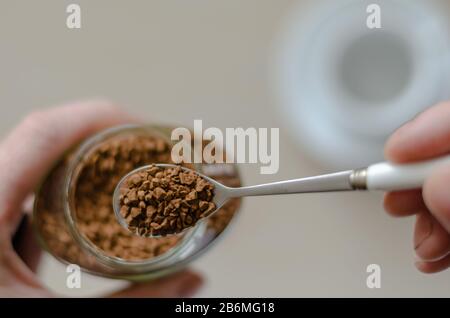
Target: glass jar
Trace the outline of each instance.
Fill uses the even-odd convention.
[[[162,276],[177,271],[196,258],[217,240],[235,217],[240,205],[240,199],[231,200],[211,217],[198,223],[195,227],[180,235],[163,238],[140,238],[122,228],[114,218],[112,207],[112,190],[103,185],[96,184],[96,179],[85,179],[93,172],[86,169],[88,162],[93,162],[97,165],[108,144],[114,145],[114,150],[108,154],[109,161],[105,160],[101,167],[107,169],[103,178],[108,178],[110,185],[115,184],[124,174],[141,165],[159,162],[170,162],[170,153],[173,143],[170,138],[172,127],[165,127],[145,125],[127,125],[108,129],[94,135],[66,154],[55,166],[44,181],[36,194],[33,217],[33,224],[40,243],[49,253],[66,264],[77,264],[85,271],[95,275],[131,280],[144,280]],[[236,166],[227,164],[203,164],[190,166],[196,170],[222,182],[230,186],[240,186],[240,179]],[[148,144],[156,140],[163,140],[168,147],[153,158],[148,150],[140,154],[133,153],[133,147],[126,149],[124,141],[128,142],[134,138],[138,138]],[[134,162],[119,162],[117,150],[123,151],[126,158],[133,158]],[[114,167],[119,163],[122,170],[125,166],[127,171],[116,175],[120,169]],[[84,201],[90,202],[91,206],[82,205]],[[110,167],[105,168],[105,161]],[[97,192],[103,194],[96,197]]]

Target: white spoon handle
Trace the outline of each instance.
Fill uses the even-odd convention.
[[[421,188],[426,178],[436,167],[447,164],[450,165],[450,156],[445,156],[436,159],[409,164],[394,164],[386,162],[377,163],[370,166],[366,169],[366,188],[369,190],[379,190],[388,191]]]

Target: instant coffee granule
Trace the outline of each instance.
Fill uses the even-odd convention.
[[[212,202],[214,195],[214,186],[195,172],[191,170],[183,170],[180,166],[174,167],[160,167],[153,165],[148,168],[131,175],[125,181],[124,187],[120,188],[121,194],[119,199],[120,207],[120,213],[128,225],[129,230],[143,236],[152,235],[162,236],[179,233],[195,225],[197,221],[207,216],[216,209],[216,205]]]
[[[75,186],[75,226],[79,232],[107,255],[131,261],[150,259],[163,254],[174,247],[183,239],[183,235],[153,238],[146,238],[137,236],[122,227],[118,222],[113,211],[112,202],[113,191],[121,178],[132,170],[141,166],[156,163],[172,163],[170,157],[171,147],[164,139],[146,134],[138,134],[133,133],[109,137],[102,141],[85,155],[83,159],[79,164],[81,170]],[[37,195],[35,210],[35,223],[41,240],[49,251],[57,257],[70,263],[75,263],[86,268],[96,269],[96,260],[84,251],[72,236],[64,215],[64,202],[59,195],[66,172],[73,158],[73,153],[69,152],[53,169],[42,185]],[[207,220],[208,230],[219,233],[226,227],[240,205],[240,199],[232,199]],[[229,186],[240,186],[240,179],[234,174],[230,174],[220,169],[209,176]]]

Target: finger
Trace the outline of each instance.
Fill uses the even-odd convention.
[[[417,269],[424,273],[434,273],[442,271],[450,267],[450,255],[447,255],[447,256],[437,261],[431,262],[422,261],[416,262],[415,267],[416,265]]]
[[[83,138],[102,128],[130,121],[130,117],[119,110],[110,103],[101,101],[93,101],[73,104],[34,113],[26,118],[0,145],[0,166],[8,168],[2,170],[2,183],[0,183],[0,225],[11,234],[20,218],[21,205],[24,199],[34,188],[49,170],[56,160],[60,158],[65,150]]]
[[[428,212],[423,212],[417,215],[414,236],[414,248],[419,259],[426,261],[436,261],[446,256],[450,251],[450,236],[447,232],[433,216]]]
[[[13,238],[13,245],[14,249],[25,264],[34,272],[36,272],[40,259],[42,250],[35,238],[33,229],[30,218],[27,214],[22,220]]]
[[[391,215],[396,217],[400,217],[412,215],[417,213],[421,211],[428,210],[423,200],[422,194],[422,190],[407,190],[403,191],[390,192],[386,193],[384,197],[384,209]]]
[[[423,189],[424,200],[428,207],[431,213],[445,229],[450,234],[450,165],[449,165],[435,169],[430,176],[425,182]]]
[[[0,145],[0,166],[8,168],[2,170],[2,181],[0,185],[0,269],[10,273],[7,277],[13,277],[30,286],[41,288],[41,284],[32,272],[13,250],[10,239],[22,215],[21,206],[25,198],[45,175],[56,160],[60,158],[65,150],[88,135],[105,127],[130,121],[129,117],[108,102],[97,101],[91,102],[78,103],[38,112],[29,116],[14,130],[8,135]]]
[[[158,297],[162,298],[173,297],[191,297],[196,293],[203,284],[203,280],[201,276],[193,272],[187,270],[162,278],[156,280],[143,283],[136,283],[123,290],[114,293],[109,297]]]
[[[34,195],[29,195],[25,200],[23,206],[24,215],[21,222],[14,235],[12,241],[13,247],[19,256],[27,266],[29,268],[35,273],[36,273],[41,257],[42,253],[42,249],[36,240],[33,226],[32,225],[31,217],[33,210],[34,199]]]
[[[38,289],[44,288],[39,280],[25,263],[21,260],[12,247],[12,244],[8,237],[6,237],[5,231],[0,231],[0,286],[11,286],[22,285],[33,288]]]
[[[445,154],[450,152],[450,102],[445,102],[438,105],[427,110],[408,123],[403,126],[393,133],[386,143],[385,150],[385,155],[388,160],[398,163],[422,160]]]

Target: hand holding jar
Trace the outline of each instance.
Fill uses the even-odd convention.
[[[2,168],[0,190],[0,297],[40,297],[57,296],[44,287],[35,274],[39,256],[39,249],[34,241],[34,237],[26,233],[13,242],[12,238],[25,214],[22,213],[25,201],[33,192],[54,165],[68,149],[99,130],[114,126],[137,121],[107,102],[101,101],[90,101],[92,102],[78,103],[42,111],[31,114],[8,135],[0,145],[0,163]],[[110,296],[159,297],[165,297],[190,296],[200,287],[202,280],[197,274],[184,270],[175,274],[144,283],[134,283],[124,290],[116,292]]]

